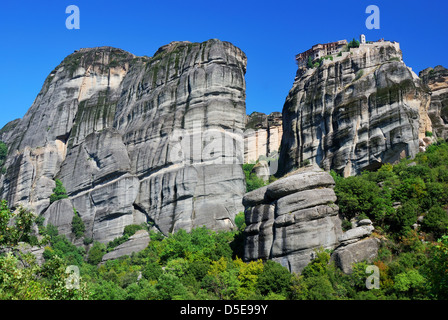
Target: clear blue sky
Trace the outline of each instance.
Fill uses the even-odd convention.
[[[199,42],[214,38],[231,42],[242,49],[248,57],[246,80],[247,88],[247,113],[281,111],[286,97],[292,85],[296,70],[294,55],[316,44],[344,39],[350,40],[363,32],[369,41],[383,38],[400,42],[406,64],[416,72],[439,64],[448,67],[448,5],[446,0],[406,1],[379,0],[265,1],[221,1],[217,0],[197,1],[139,1],[135,0],[119,1],[85,1],[81,0],[35,1],[23,0],[19,1],[2,1],[0,8],[0,67],[1,127],[9,121],[23,116],[34,100],[41,88],[46,77],[67,55],[80,48],[108,45],[121,48],[134,54],[151,56],[159,47],[172,41],[183,40]],[[69,30],[65,27],[66,7],[73,4],[80,8],[80,30]],[[380,30],[368,30],[364,24],[368,16],[365,11],[369,4],[377,5],[380,10]]]

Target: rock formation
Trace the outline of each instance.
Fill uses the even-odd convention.
[[[330,174],[318,168],[310,166],[298,170],[266,186],[247,193],[242,200],[246,208],[245,215],[246,220],[244,254],[244,260],[271,259],[280,263],[291,271],[300,273],[303,269],[313,258],[317,248],[335,249],[334,259],[346,273],[351,272],[351,263],[374,257],[379,247],[364,238],[370,235],[373,230],[371,223],[361,223],[347,232],[342,231],[338,205],[334,204],[337,199],[333,190],[334,181]]]
[[[435,137],[447,139],[448,137],[448,70],[441,66],[437,66],[434,68],[428,68],[420,72],[419,76],[428,87],[431,92],[431,100],[428,112],[429,117],[432,123],[433,133]]]
[[[138,57],[125,51],[109,47],[82,49],[68,56],[49,75],[35,101],[23,118],[9,124],[1,133],[1,138],[9,147],[9,154],[5,164],[6,172],[0,179],[1,195],[12,207],[22,204],[58,226],[63,233],[69,233],[74,207],[86,225],[86,237],[102,242],[107,242],[121,235],[126,225],[150,221],[164,234],[203,225],[215,230],[232,230],[235,213],[243,210],[241,199],[244,193],[244,174],[241,167],[243,160],[243,132],[245,124],[245,85],[246,55],[230,43],[213,39],[202,43],[174,42],[162,47],[151,57]],[[68,199],[55,202],[50,206],[49,198],[55,186],[55,179],[60,179],[67,190]]]
[[[246,117],[246,123],[244,135],[244,141],[245,145],[244,154],[244,163],[253,163],[260,159],[270,158],[274,158],[278,157],[278,152],[283,134],[282,121],[282,114],[279,112],[273,112],[268,115],[260,112],[254,112]]]
[[[130,255],[135,252],[138,252],[143,250],[149,245],[150,239],[148,232],[145,230],[139,230],[133,235],[125,242],[116,247],[111,251],[105,254],[102,258],[102,262],[109,260],[116,259],[123,256]]]
[[[406,156],[414,156],[419,150],[419,138],[425,138],[425,131],[431,131],[431,123],[426,113],[429,106],[430,97],[425,87],[415,73],[404,64],[398,43],[385,41],[365,44],[336,56],[332,60],[324,59],[319,67],[298,70],[296,78],[283,107],[283,135],[279,165],[279,176],[298,167],[309,161],[327,170],[333,169],[345,176],[359,174],[362,170],[378,168],[382,163],[392,163]]]

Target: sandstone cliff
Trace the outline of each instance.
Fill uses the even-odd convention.
[[[281,142],[283,132],[282,121],[282,114],[279,112],[273,112],[268,115],[260,112],[254,112],[246,117],[246,123],[244,135],[244,141],[245,145],[244,154],[244,163],[252,163],[264,158],[274,158],[278,157],[278,152]]]
[[[283,107],[283,134],[279,166],[281,175],[294,169],[309,161],[327,170],[333,169],[345,176],[357,174],[366,169],[375,168],[386,162],[394,162],[402,157],[415,155],[419,150],[419,138],[424,138],[426,131],[431,131],[431,123],[427,115],[430,97],[425,87],[415,73],[404,64],[398,43],[385,41],[362,45],[358,48],[353,48],[339,56],[335,56],[333,60],[324,60],[319,67],[308,69],[304,72],[299,69],[297,76]]]
[[[437,137],[447,139],[448,137],[448,70],[441,66],[437,66],[434,68],[428,68],[420,72],[419,76],[428,87],[431,92],[431,102],[428,111],[429,118],[431,119],[433,131],[432,133]]]
[[[2,133],[2,140],[9,145],[9,153],[5,166],[7,170],[0,180],[1,196],[12,206],[23,204],[57,225],[69,236],[74,207],[86,225],[86,236],[105,243],[120,236],[125,225],[150,221],[165,234],[204,225],[215,230],[228,230],[232,228],[234,215],[242,210],[241,199],[244,193],[244,176],[241,166],[243,159],[242,145],[245,122],[245,87],[246,55],[230,43],[213,39],[202,43],[174,42],[162,47],[151,57],[138,57],[122,50],[109,47],[82,49],[70,55],[50,73],[35,101],[23,118],[11,124]],[[61,179],[70,198],[50,204],[49,198],[55,185],[55,179]]]

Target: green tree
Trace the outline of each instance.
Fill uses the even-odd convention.
[[[246,188],[246,192],[249,192],[255,190],[264,186],[268,183],[263,180],[263,179],[259,177],[254,173],[252,173],[252,170],[255,165],[256,164],[243,164],[243,170],[245,174]]]
[[[100,263],[104,254],[106,253],[106,245],[97,241],[94,241],[94,242],[88,253],[87,261],[92,264],[96,265]]]
[[[411,226],[417,222],[417,218],[419,214],[419,208],[418,203],[415,199],[406,202],[399,208],[396,211],[395,215],[391,219],[391,223],[394,230],[400,232],[404,234],[411,229]]]
[[[428,280],[431,286],[430,290],[434,298],[440,300],[447,300],[448,298],[448,235],[444,235],[438,240],[436,244],[430,246],[430,258],[427,267],[428,270],[427,275]]]
[[[278,263],[268,259],[264,265],[263,271],[258,277],[257,287],[260,292],[264,295],[268,295],[271,293],[279,294],[285,297],[289,295],[290,288],[292,285],[292,275],[289,270]]]
[[[21,206],[17,210],[13,211],[9,208],[6,201],[2,200],[0,203],[0,244],[14,246],[21,241],[29,242],[31,238],[32,234],[32,226],[36,218],[32,212],[28,210]]]
[[[188,293],[186,289],[183,285],[178,277],[172,274],[168,273],[164,273],[159,277],[156,285],[154,286],[157,291],[157,299],[160,300],[187,299]]]
[[[72,219],[72,231],[75,235],[76,238],[80,238],[84,236],[85,229],[85,225],[82,219],[79,215],[75,208],[72,210],[74,211],[74,215]]]
[[[311,56],[308,56],[307,67],[310,69],[314,67],[314,64],[313,66],[312,60],[313,60]]]
[[[353,37],[352,41],[349,42],[347,46],[348,49],[353,48],[358,48],[360,46],[360,42],[354,38]]]
[[[56,179],[55,181],[56,185],[54,189],[53,188],[53,193],[50,197],[50,204],[56,201],[61,199],[68,198],[68,196],[66,192],[66,190],[62,183],[59,179]]]
[[[381,221],[393,213],[392,202],[391,196],[389,192],[380,188],[376,182],[368,180],[363,176],[353,176],[342,179],[338,179],[336,184],[335,191],[338,199],[337,202],[341,212],[348,220],[360,215],[366,216],[376,221]]]
[[[3,173],[3,167],[6,160],[7,155],[8,151],[8,147],[7,146],[4,142],[0,141],[0,172]]]
[[[422,230],[433,233],[436,239],[439,238],[446,233],[448,226],[448,216],[446,210],[438,206],[433,206],[424,217],[422,224]]]
[[[163,272],[163,270],[161,266],[156,262],[152,261],[149,261],[144,267],[144,268],[142,271],[142,276],[148,280],[157,280]]]

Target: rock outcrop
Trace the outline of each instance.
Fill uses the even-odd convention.
[[[254,112],[246,117],[246,123],[244,135],[244,141],[245,145],[244,154],[244,163],[253,163],[260,159],[273,158],[277,158],[283,132],[282,123],[282,114],[279,112],[273,112],[268,115],[260,112]]]
[[[420,72],[419,76],[428,87],[431,92],[431,100],[428,112],[429,118],[431,119],[433,132],[432,132],[435,137],[446,139],[448,138],[448,70],[442,66],[439,65],[434,68],[428,68]]]
[[[202,43],[174,42],[160,48],[153,57],[138,57],[123,50],[107,47],[82,49],[70,55],[50,73],[35,101],[23,118],[10,124],[1,134],[2,140],[9,145],[9,154],[5,164],[6,172],[0,179],[1,195],[12,207],[22,204],[59,226],[66,233],[75,208],[86,225],[85,236],[101,242],[107,242],[121,235],[126,225],[150,221],[164,234],[203,225],[215,230],[232,230],[234,215],[243,210],[241,199],[244,193],[243,152],[243,133],[245,125],[245,85],[246,55],[230,43],[213,39]],[[55,179],[60,179],[67,190],[68,200],[50,205],[49,197],[55,185]],[[69,219],[64,212],[70,213]]]
[[[335,203],[337,199],[333,189],[334,181],[330,174],[318,168],[310,166],[296,171],[266,186],[248,193],[243,197],[243,203],[246,207],[245,216],[246,227],[245,231],[244,260],[271,259],[280,263],[292,272],[300,273],[303,269],[313,258],[317,248],[335,249],[337,262],[342,266],[344,271],[350,272],[351,263],[366,259],[374,255],[378,248],[363,244],[369,249],[361,250],[358,241],[370,235],[373,230],[372,224],[362,224],[346,232],[342,231],[338,207]]]
[[[130,237],[127,241],[114,248],[113,250],[105,254],[102,258],[102,262],[119,258],[119,257],[131,255],[132,253],[141,251],[145,249],[148,245],[150,241],[149,233],[145,230],[138,230],[135,234]]]
[[[298,69],[296,78],[283,107],[283,136],[279,164],[280,176],[309,161],[326,170],[332,169],[346,176],[355,175],[364,170],[377,168],[383,163],[393,163],[406,155],[413,157],[419,150],[419,138],[425,138],[425,131],[432,131],[431,124],[427,114],[430,98],[425,86],[415,73],[404,64],[398,42],[385,42],[361,44],[359,48],[353,48],[332,59],[324,59],[318,68]]]

